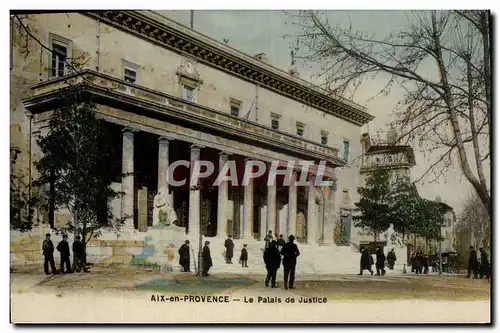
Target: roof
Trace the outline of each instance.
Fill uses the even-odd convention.
[[[332,95],[311,83],[296,77],[271,65],[258,60],[237,50],[167,18],[153,11],[89,11],[80,13],[92,17],[121,30],[166,48],[177,53],[191,57],[204,64],[225,72],[249,82],[259,85],[284,96],[360,126],[374,119],[374,116],[368,113],[366,108],[340,97]]]

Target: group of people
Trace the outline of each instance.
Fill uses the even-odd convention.
[[[75,240],[73,243],[72,247],[74,258],[74,264],[72,268],[70,258],[70,249],[68,241],[68,236],[64,234],[62,239],[58,244],[56,248],[51,240],[51,234],[47,232],[46,239],[42,242],[42,250],[44,258],[44,270],[45,274],[50,275],[49,268],[49,264],[52,274],[56,274],[63,273],[61,274],[71,273],[76,270],[78,272],[82,271],[89,272],[85,263],[85,250],[84,245],[81,241],[79,236],[76,236]],[[56,270],[54,258],[54,250],[57,249],[60,254],[60,271]]]
[[[271,288],[277,288],[276,279],[277,272],[282,262],[284,270],[284,289],[294,289],[295,271],[297,262],[297,258],[300,254],[297,244],[294,243],[295,237],[292,235],[288,236],[288,242],[285,243],[283,236],[281,234],[277,240],[274,239],[272,231],[269,231],[267,236],[265,238],[265,245],[263,257],[266,266],[267,274],[265,281],[265,286],[268,287],[271,281]]]
[[[225,248],[226,248],[225,255],[226,263],[228,264],[232,264],[233,253],[234,247],[234,243],[232,239],[231,235],[229,235],[224,244]],[[243,244],[243,248],[242,248],[239,261],[243,268],[244,267],[248,267],[248,257],[247,244]]]
[[[368,270],[372,276],[374,273],[372,267],[374,263],[373,258],[368,249],[362,247],[360,250],[361,254],[360,263],[360,273],[357,275],[363,275],[363,270]],[[377,247],[376,252],[376,259],[375,264],[377,276],[382,276],[386,274],[385,266],[386,256],[384,253],[382,248]],[[396,261],[396,256],[393,249],[387,255],[387,259],[390,269],[393,269]]]
[[[490,271],[490,264],[488,259],[488,255],[484,249],[482,248],[479,249],[480,254],[480,258],[478,261],[477,253],[473,246],[469,246],[469,250],[468,269],[467,278],[470,278],[472,274],[474,279],[478,279],[478,274],[480,279],[485,278],[489,280],[491,274]]]
[[[411,271],[416,274],[428,274],[429,272],[429,267],[430,263],[429,256],[421,251],[416,251],[418,252],[413,253],[410,259]]]

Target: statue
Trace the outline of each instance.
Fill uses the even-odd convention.
[[[154,198],[153,221],[153,225],[168,226],[173,224],[178,221],[177,216],[167,196],[164,192],[159,192]]]
[[[387,246],[392,245],[397,245],[404,246],[404,245],[401,239],[395,231],[394,228],[394,226],[391,222],[390,226],[385,235],[386,236]]]

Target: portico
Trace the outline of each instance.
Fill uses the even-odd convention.
[[[254,160],[270,163],[277,160],[284,165],[290,160],[327,161],[324,179],[334,179],[333,169],[345,163],[337,157],[337,150],[239,118],[158,92],[138,88],[128,89],[126,82],[96,72],[86,71],[84,75],[91,77],[95,85],[81,85],[82,93],[100,97],[96,113],[106,121],[122,128],[121,171],[124,175],[121,179],[120,217],[124,220],[124,228],[128,230],[137,229],[137,217],[136,200],[139,187],[137,169],[138,163],[156,166],[142,170],[157,170],[157,175],[147,175],[158,180],[149,182],[148,191],[165,192],[178,217],[178,225],[186,227],[188,234],[195,235],[202,231],[205,235],[225,237],[229,234],[242,239],[262,238],[269,230],[288,235],[297,233],[297,205],[299,192],[295,183],[302,169],[298,166],[293,172],[291,183],[283,185],[283,179],[278,178],[278,183],[267,186],[267,173],[259,178],[251,179],[247,187],[241,185],[245,161]],[[176,168],[176,177],[186,177],[188,184],[195,160],[212,160],[220,172],[228,161],[236,161],[239,184],[225,181],[216,187],[212,186],[214,178],[205,179],[192,186],[174,187],[167,182],[166,174],[170,165],[181,158],[190,161],[189,174],[181,167]],[[45,126],[46,113],[57,104],[57,92],[65,88],[62,81],[56,80],[36,86],[34,96],[25,101],[25,105],[34,113],[39,127]],[[307,195],[306,217],[307,242],[316,243],[320,216],[314,195]],[[156,151],[156,160],[140,154],[145,147],[137,146],[137,135],[146,135],[150,137],[147,142],[148,149]],[[102,95],[102,87],[117,86],[120,93],[114,89]],[[312,183],[304,193],[314,192],[315,187]],[[325,241],[333,237],[333,233],[324,235]],[[278,189],[282,204],[278,205]],[[156,147],[149,146],[156,141]],[[334,207],[328,204],[327,210]]]

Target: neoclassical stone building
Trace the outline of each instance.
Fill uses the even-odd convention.
[[[109,167],[117,174],[126,173],[131,175],[116,180],[112,185],[126,194],[111,203],[115,216],[128,216],[123,229],[143,231],[153,223],[153,198],[160,191],[167,192],[179,222],[192,236],[200,231],[208,237],[232,235],[244,239],[261,239],[268,229],[278,234],[296,234],[301,242],[313,244],[328,244],[334,242],[334,227],[342,214],[345,227],[352,229],[349,218],[356,198],[356,187],[360,185],[360,171],[354,160],[361,155],[360,131],[362,126],[374,118],[364,108],[351,102],[329,95],[300,78],[296,71],[284,72],[268,64],[265,55],[249,56],[151,11],[102,11],[61,14],[34,14],[12,17],[11,66],[11,144],[21,151],[16,167],[29,172],[31,180],[37,176],[31,165],[41,156],[35,142],[37,137],[46,133],[50,111],[57,107],[57,96],[66,87],[69,79],[98,103],[96,113],[106,121],[114,139],[115,154],[110,160]],[[274,186],[266,186],[267,173],[245,187],[224,182],[219,186],[212,186],[214,177],[203,179],[198,186],[173,187],[167,184],[166,173],[169,165],[179,160],[210,160],[220,169],[229,160],[234,160],[241,171],[246,160],[257,160],[269,163],[278,159],[284,163],[291,160],[326,161],[325,180],[334,180],[334,187],[315,187],[283,186],[280,181]],[[67,223],[69,217],[52,205],[47,210],[38,209],[35,216],[39,222],[55,225]],[[15,23],[19,17],[28,28],[33,38],[26,38],[26,32]],[[190,169],[178,167],[175,179],[188,176]],[[32,189],[34,196],[41,191],[51,192],[49,187],[41,189]],[[78,69],[67,63],[80,63]],[[348,238],[357,237],[353,229]],[[295,168],[295,177],[303,170]]]

